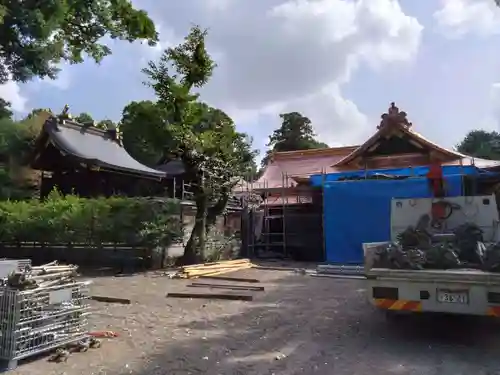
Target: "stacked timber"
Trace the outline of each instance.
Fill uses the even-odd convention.
[[[88,333],[88,296],[88,283],[77,279],[77,266],[71,265],[60,265],[55,262],[35,267],[27,265],[22,269],[18,269],[10,273],[0,288],[0,335],[2,339],[0,343],[0,360],[8,361],[10,366],[14,366],[18,360],[36,355],[50,350],[57,349],[59,354],[66,358],[69,353],[66,349],[69,345],[75,345],[83,350],[89,347],[91,343]]]
[[[77,275],[77,271],[78,267],[74,265],[58,265],[57,262],[52,262],[44,265],[35,267],[27,266],[21,271],[12,272],[7,279],[7,286],[11,288],[21,290],[53,287],[58,285],[62,285],[74,282]]]
[[[181,268],[178,274],[178,277],[183,278],[196,278],[202,276],[214,276],[235,271],[251,268],[252,264],[249,259],[240,259],[236,260],[222,261],[217,262],[200,264],[185,266]]]

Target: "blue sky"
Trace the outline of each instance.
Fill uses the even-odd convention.
[[[57,81],[37,81],[21,86],[11,83],[0,87],[0,96],[12,101],[19,116],[33,108],[46,107],[58,110],[68,103],[72,113],[87,112],[99,119],[119,120],[123,107],[132,100],[153,99],[152,92],[142,84],[144,77],[140,71],[149,59],[157,59],[162,49],[179,42],[194,22],[210,29],[207,46],[219,65],[212,81],[202,92],[203,99],[229,113],[235,120],[239,129],[253,135],[255,147],[263,150],[267,137],[279,124],[278,114],[284,111],[299,111],[311,118],[320,139],[332,145],[346,145],[360,143],[375,131],[379,118],[393,100],[408,113],[416,131],[445,146],[452,147],[471,129],[499,130],[500,108],[500,10],[495,7],[493,0],[445,0],[439,1],[387,0],[197,0],[169,1],[137,0],[136,5],[149,11],[159,27],[162,42],[155,48],[123,42],[110,44],[114,53],[99,66],[90,61],[77,66],[64,66]]]

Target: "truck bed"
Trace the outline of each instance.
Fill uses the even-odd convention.
[[[372,268],[365,274],[369,278],[383,278],[385,279],[413,281],[431,282],[449,282],[472,283],[477,283],[489,285],[500,285],[500,274],[471,269],[436,270],[400,270],[384,268]]]
[[[478,283],[488,285],[500,285],[500,274],[474,269],[460,269],[432,270],[428,269],[424,270],[415,270],[380,268],[373,268],[375,248],[386,243],[378,242],[376,243],[369,243],[363,244],[365,263],[365,274],[367,278],[379,278],[405,281],[422,282],[450,282],[473,283]]]

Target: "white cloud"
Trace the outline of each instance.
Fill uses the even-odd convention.
[[[312,120],[315,125],[315,131],[321,140],[332,146],[351,145],[355,144],[367,138],[367,133],[373,133],[375,126],[369,123],[367,116],[360,112],[354,101],[344,98],[340,90],[340,86],[334,83],[323,88],[317,92],[307,96],[288,102],[283,109],[285,111],[298,111],[307,115]]]
[[[446,36],[452,38],[458,38],[470,33],[480,36],[486,36],[500,33],[500,8],[497,7],[494,0],[441,0],[443,7],[434,13],[434,18],[437,23],[438,30]]]
[[[200,2],[193,0],[184,2],[186,9],[179,10],[177,5],[178,15],[184,13],[191,16],[188,21],[178,20],[179,26],[169,21],[168,14],[174,10],[157,2],[150,5],[156,11],[150,13],[165,15],[162,19],[174,28],[176,35],[185,34],[188,23],[196,23],[209,28],[208,48],[220,57],[213,79],[203,92],[203,98],[215,105],[239,114],[254,112],[261,114],[274,110],[277,122],[279,110],[298,110],[303,107],[304,115],[310,117],[322,138],[334,143],[355,141],[355,131],[361,134],[366,126],[366,116],[359,111],[356,104],[344,98],[342,92],[342,85],[347,83],[361,63],[380,70],[388,64],[412,61],[418,51],[423,27],[416,18],[406,15],[396,0],[361,0],[355,1],[333,0],[269,0],[265,2],[227,1],[215,11],[212,4],[207,4],[199,11]],[[271,133],[270,123],[254,130],[263,134]]]
[[[361,65],[383,73],[385,68],[413,61],[419,50],[423,27],[416,18],[405,14],[397,0],[195,0],[172,1],[137,0],[137,5],[145,9],[159,26],[161,44],[156,49],[122,43],[112,46],[113,55],[105,59],[96,73],[116,83],[123,72],[139,71],[147,60],[158,57],[160,51],[168,46],[178,44],[194,23],[209,29],[207,47],[218,66],[211,81],[202,91],[202,99],[226,111],[258,140],[265,139],[278,124],[281,111],[300,111],[311,119],[317,132],[323,140],[331,144],[348,144],[362,141],[367,132],[374,132],[376,123],[368,123],[367,117],[353,101],[345,96],[346,86]],[[120,96],[120,100],[137,99],[133,96],[141,82],[135,75],[136,82],[123,78],[121,93],[127,90],[132,94]],[[95,77],[85,77],[86,81],[95,80]]]
[[[60,64],[59,68],[61,69],[56,79],[52,79],[46,78],[40,81],[42,83],[51,86],[59,90],[63,91],[68,90],[71,86],[72,80],[71,82],[71,77],[70,66],[67,64]]]
[[[18,84],[12,81],[10,81],[5,84],[0,85],[0,98],[1,98],[11,103],[12,109],[18,112],[25,112],[26,108],[27,99],[23,96],[22,96],[20,88]]]
[[[491,115],[485,121],[483,127],[487,130],[491,130],[500,131],[500,83],[492,83],[490,91],[490,95]]]

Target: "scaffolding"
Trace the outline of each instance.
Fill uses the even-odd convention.
[[[273,196],[273,190],[269,189],[268,182],[264,181],[263,214],[263,230],[261,234],[265,240],[265,252],[270,253],[277,248],[282,250],[283,257],[287,258],[286,233],[286,209],[288,198],[286,194],[286,190],[288,186],[288,180],[285,174],[282,174],[282,179],[281,188],[277,198]],[[273,199],[278,200],[278,207],[270,207],[269,203],[272,203],[268,200]],[[271,225],[276,222],[278,224]]]
[[[245,236],[247,240],[245,245],[248,250],[248,256],[261,257],[278,257],[289,258],[293,255],[290,249],[295,248],[304,236],[300,229],[302,222],[306,221],[305,204],[312,204],[311,187],[297,186],[287,173],[281,173],[281,183],[274,182],[271,186],[267,180],[256,183],[246,183],[239,193],[244,195],[244,205],[246,212],[246,220],[244,227]],[[300,221],[296,219],[305,219]]]

